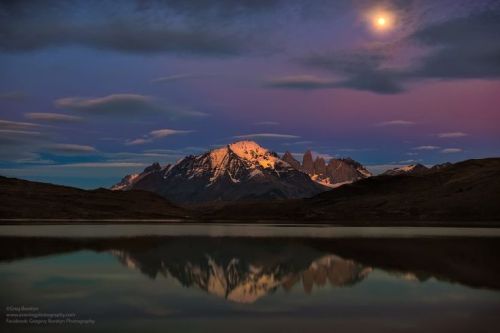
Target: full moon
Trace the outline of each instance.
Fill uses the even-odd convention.
[[[394,27],[395,23],[395,14],[388,10],[377,10],[375,11],[369,12],[367,16],[367,20],[375,32],[383,33],[391,31]]]

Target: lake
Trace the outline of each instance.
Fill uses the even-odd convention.
[[[4,332],[105,332],[364,332],[499,332],[500,325],[500,229],[436,228],[362,228],[280,225],[126,225],[48,225],[0,226],[0,304],[4,312],[0,330]]]

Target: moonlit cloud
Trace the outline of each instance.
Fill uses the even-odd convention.
[[[429,145],[426,145],[422,146],[414,147],[413,150],[437,150],[441,148],[439,146]]]
[[[165,53],[184,56],[227,57],[275,51],[277,43],[270,35],[261,32],[280,29],[278,22],[302,22],[320,18],[319,14],[347,7],[350,2],[345,0],[312,2],[304,0],[225,0],[193,1],[189,0],[151,1],[124,0],[120,1],[63,1],[50,4],[30,0],[6,2],[0,9],[3,13],[0,29],[4,34],[0,41],[0,51],[9,52],[33,52],[39,50],[77,46],[102,51],[147,55]]]
[[[48,142],[48,135],[40,131],[38,127],[30,123],[25,123],[5,121],[0,122],[0,161],[7,162],[21,163],[34,160],[39,158],[38,154],[34,152],[39,146]]]
[[[441,149],[441,153],[448,154],[455,153],[459,153],[463,152],[463,149],[459,148],[446,148],[442,150]]]
[[[368,91],[380,94],[395,94],[403,92],[404,88],[399,81],[399,76],[402,75],[393,69],[387,68],[382,69],[384,63],[388,60],[388,55],[384,52],[370,48],[366,49],[362,48],[349,51],[335,52],[328,52],[311,54],[301,59],[300,63],[304,66],[330,72],[343,78],[334,83],[330,83],[330,87],[351,89],[363,91]]]
[[[103,97],[91,98],[69,97],[57,99],[55,102],[55,106],[59,108],[82,112],[101,114],[130,114],[150,112],[159,112],[163,110],[158,106],[154,98],[150,96],[135,94],[113,94]]]
[[[468,136],[468,134],[463,132],[447,132],[445,133],[439,133],[437,136],[440,138],[457,138],[464,137]]]
[[[201,152],[205,152],[210,149],[205,147],[187,146],[189,147],[185,147],[178,149],[147,149],[142,152],[146,153],[171,154],[179,154],[183,155],[196,154]]]
[[[165,83],[182,80],[191,79],[202,78],[210,75],[206,74],[191,74],[187,73],[185,74],[178,74],[167,76],[155,78],[156,79],[151,80],[151,83]]]
[[[39,164],[52,164],[53,161],[46,159],[41,158],[40,154],[28,151],[20,151],[19,149],[15,150],[3,149],[0,152],[0,161],[8,160],[17,164],[24,164],[28,165]]]
[[[151,131],[148,135],[147,135],[142,138],[140,138],[126,142],[126,145],[141,145],[153,142],[153,141],[170,136],[174,135],[187,134],[194,132],[193,130],[184,130],[164,129],[160,129]]]
[[[299,136],[286,134],[268,133],[253,133],[255,134],[250,134],[234,136],[233,138],[238,139],[297,139],[301,137]]]
[[[81,117],[63,114],[55,113],[26,113],[25,116],[28,119],[41,121],[54,122],[78,122],[83,120],[83,118]]]
[[[313,141],[307,140],[303,140],[305,141],[288,142],[282,143],[282,146],[301,146],[310,145],[314,143]]]
[[[194,132],[195,131],[189,130],[183,130],[165,129],[161,129],[157,130],[154,130],[150,132],[150,136],[155,139],[162,138],[173,135],[182,134],[186,134]]]
[[[7,129],[0,129],[0,133],[5,134],[10,134],[17,135],[15,134],[24,135],[40,135],[41,133],[42,132],[34,131],[15,130]]]
[[[64,164],[54,165],[51,167],[60,168],[123,168],[138,167],[142,167],[146,165],[142,163],[122,162],[88,162],[86,163],[80,163]]]
[[[44,134],[38,131],[18,130],[0,129],[0,144],[6,144],[10,143],[23,142],[38,141]]]
[[[411,36],[411,40],[424,45],[432,49],[408,75],[414,78],[465,79],[483,79],[500,78],[500,61],[498,55],[500,44],[497,33],[500,29],[500,6],[496,4],[480,12],[474,12],[424,27]],[[479,1],[477,7],[482,6]]]
[[[320,89],[325,89],[337,86],[334,80],[321,78],[313,75],[297,75],[295,76],[287,76],[270,79],[265,82],[265,86],[274,88],[295,89],[307,90]]]
[[[146,165],[150,165],[155,162],[165,165],[170,163],[174,163],[187,155],[196,154],[200,151],[194,152],[187,148],[183,149],[171,149],[173,150],[164,149],[144,150],[143,152],[135,153],[129,152],[107,153],[101,152],[97,155],[102,158],[107,162],[120,163],[141,163]],[[204,148],[203,151],[207,151]]]
[[[47,147],[51,152],[62,153],[67,153],[71,154],[76,153],[92,153],[98,151],[93,147],[88,145],[68,144],[52,144],[47,146]]]
[[[338,87],[369,91],[380,94],[397,94],[406,91],[410,84],[431,79],[457,80],[462,79],[500,79],[500,63],[498,56],[500,45],[497,33],[500,29],[500,5],[478,1],[466,6],[457,1],[456,6],[465,8],[448,8],[449,14],[454,9],[461,10],[463,14],[423,23],[423,17],[417,17],[409,11],[407,19],[415,24],[395,42],[388,42],[375,45],[364,45],[348,50],[322,52],[310,54],[301,60],[301,64],[307,67],[320,69],[345,77],[338,83]],[[403,66],[393,65],[398,51],[414,49],[416,45],[421,50],[420,54]],[[421,2],[423,12],[431,9],[430,3]]]
[[[0,130],[30,130],[35,129],[41,127],[41,125],[33,123],[27,122],[23,122],[4,120],[0,120]]]
[[[206,116],[203,112],[192,111],[172,106],[168,106],[158,99],[151,96],[127,93],[114,94],[101,97],[91,98],[72,97],[60,98],[55,101],[55,106],[59,108],[95,115],[124,116],[144,116],[150,114],[165,114],[171,116]]]
[[[374,124],[378,127],[395,126],[412,126],[416,124],[416,123],[412,121],[402,120],[393,120],[389,121],[385,121]]]
[[[149,143],[153,141],[152,139],[140,138],[132,140],[126,142],[125,145],[133,146],[137,145],[141,145]]]
[[[248,49],[243,37],[223,29],[223,25],[214,23],[204,25],[203,29],[186,22],[193,20],[190,16],[177,15],[177,23],[164,17],[173,13],[168,6],[161,6],[158,2],[156,10],[133,10],[136,5],[133,1],[119,2],[124,5],[121,9],[108,2],[68,1],[56,6],[43,5],[34,1],[24,1],[16,5],[11,5],[13,9],[7,8],[8,15],[3,15],[0,27],[5,36],[0,40],[0,50],[11,52],[26,52],[57,47],[78,46],[94,49],[137,54],[169,53],[211,56],[223,56],[237,55]],[[36,19],[28,13],[37,12]],[[92,15],[93,19],[88,19],[88,15]]]
[[[403,160],[398,162],[398,163],[403,164],[415,164],[421,162],[422,160],[409,159],[407,160]]]

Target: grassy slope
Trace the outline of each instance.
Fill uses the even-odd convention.
[[[113,191],[102,189],[88,191],[74,188],[10,178],[0,177],[0,218],[24,218],[57,219],[72,218],[86,219],[139,218],[143,219],[152,218],[177,218],[186,216],[187,211],[172,204],[158,195],[143,191]]]
[[[313,220],[370,222],[383,221],[500,221],[500,157],[491,159],[471,160],[461,162],[444,169],[419,175],[380,176],[370,178],[326,192],[309,199],[286,201],[271,203],[253,203],[230,205],[209,211],[203,215],[213,218],[231,219],[239,216],[244,219]]]

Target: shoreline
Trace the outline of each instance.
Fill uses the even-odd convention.
[[[359,228],[382,227],[419,227],[430,228],[434,227],[439,228],[500,228],[500,221],[405,221],[377,221],[373,222],[367,221],[327,221],[329,220],[309,221],[306,220],[294,222],[287,220],[274,220],[270,219],[256,220],[231,220],[177,219],[83,219],[79,218],[75,219],[64,218],[58,219],[41,219],[22,218],[18,219],[0,219],[0,226],[31,225],[31,226],[70,225],[80,226],[85,225],[145,225],[211,225],[232,226],[236,225],[255,226],[305,227],[352,227]]]
[[[473,237],[500,238],[500,228],[463,227],[417,227],[399,226],[387,227],[373,226],[369,227],[339,226],[311,224],[235,224],[220,224],[193,223],[187,224],[177,223],[175,224],[80,224],[72,225],[68,224],[38,225],[8,225],[0,226],[0,238],[9,237],[73,238],[82,239],[104,238],[153,237],[221,237],[278,238],[282,237],[287,238],[397,238]]]

